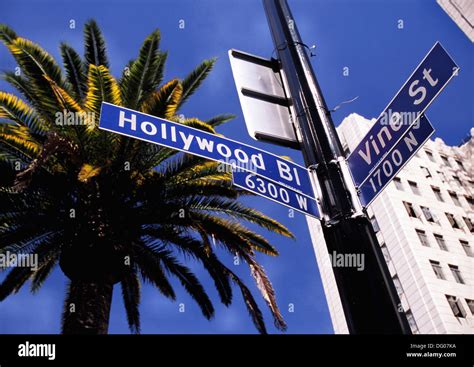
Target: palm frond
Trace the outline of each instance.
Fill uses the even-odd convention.
[[[66,76],[67,80],[71,87],[72,91],[72,95],[79,101],[83,100],[87,90],[86,78],[87,76],[85,66],[78,53],[71,47],[65,43],[60,43],[60,49],[63,61],[64,68],[66,71]]]
[[[57,258],[53,257],[48,260],[33,274],[31,284],[31,292],[34,293],[38,292],[46,280],[52,272],[57,263]]]
[[[65,90],[57,85],[55,82],[45,75],[44,77],[49,83],[57,102],[56,104],[60,107],[60,112],[58,114],[62,121],[65,117],[62,114],[70,112],[82,117],[82,122],[87,128],[92,129],[95,125],[95,116],[90,116],[70,94]],[[61,128],[64,124],[63,120],[59,125],[56,117],[55,121],[57,129],[61,129],[64,136],[71,136],[73,131],[80,142],[83,140],[84,130],[82,124],[81,126],[73,125],[71,129],[65,128]],[[82,144],[80,144],[79,149],[83,148]]]
[[[238,198],[239,193],[234,189],[231,180],[227,181],[210,179],[204,178],[206,179],[199,179],[185,182],[174,186],[172,184],[166,192],[170,199],[176,198],[176,199],[188,197],[189,196],[215,197],[225,198],[234,200]]]
[[[186,76],[182,82],[183,87],[183,91],[181,100],[179,104],[178,108],[197,90],[202,83],[207,77],[212,69],[217,59],[213,58],[213,59],[204,60],[201,64],[196,67],[191,73]]]
[[[79,173],[78,174],[78,180],[85,183],[89,182],[92,178],[96,176],[100,173],[102,168],[101,167],[97,167],[86,163],[81,168]]]
[[[42,150],[42,144],[37,141],[31,134],[30,130],[25,126],[21,126],[6,124],[2,124],[0,127],[0,141],[5,143],[19,150],[24,154],[31,157],[36,157]]]
[[[160,171],[169,181],[176,185],[188,182],[193,182],[203,180],[209,181],[213,180],[227,182],[231,183],[232,179],[232,174],[221,169],[218,162],[206,160],[195,156],[184,154],[182,162],[179,162],[179,166],[175,169],[168,165]],[[193,160],[189,158],[193,156]],[[189,164],[185,161],[189,161]]]
[[[226,272],[222,272],[222,265],[210,248],[210,244],[201,242],[190,236],[183,233],[173,226],[168,226],[156,228],[148,226],[144,228],[142,233],[155,241],[159,240],[171,246],[176,246],[184,253],[193,257],[200,261],[213,280],[222,302],[225,306],[230,305],[232,299],[232,289],[229,283],[229,278]],[[205,233],[201,233],[203,237],[207,237]]]
[[[65,110],[67,111],[84,113],[84,111],[79,104],[67,91],[62,88],[53,80],[46,75],[43,76],[48,82],[57,100],[57,103],[60,108],[61,112]]]
[[[102,65],[89,64],[88,81],[88,90],[85,101],[85,108],[99,116],[102,102],[109,102],[117,105],[121,105],[121,93],[118,85],[116,81],[110,73],[107,67]]]
[[[197,230],[202,227],[209,235],[213,235],[217,242],[222,244],[233,254],[238,253],[242,251],[251,253],[254,249],[267,255],[276,256],[278,252],[263,236],[259,235],[237,222],[229,220],[201,212],[202,208],[190,206],[190,215],[191,219],[185,224],[188,226]],[[176,218],[172,218],[177,222],[180,223]]]
[[[132,333],[139,334],[140,332],[140,315],[139,311],[140,297],[140,283],[137,275],[134,269],[129,270],[131,271],[126,272],[121,281],[122,295],[127,316],[129,327]]]
[[[160,59],[158,64],[156,66],[154,78],[154,85],[159,86],[163,80],[164,74],[164,70],[168,54],[167,52],[160,52],[159,55]]]
[[[254,324],[258,331],[262,334],[267,334],[262,312],[261,311],[251,292],[242,280],[234,273],[230,269],[226,268],[226,270],[231,278],[234,282],[234,283],[238,285],[240,289],[249,314]]]
[[[183,89],[181,85],[177,79],[173,79],[164,85],[157,91],[156,91],[143,103],[142,108],[143,112],[159,117],[165,118],[169,118],[175,115],[178,104],[181,98]]]
[[[11,43],[18,37],[14,30],[4,24],[0,24],[0,38],[3,42],[7,44]]]
[[[38,113],[42,115],[47,120],[53,120],[57,111],[57,107],[48,82],[43,76],[46,75],[58,85],[62,88],[66,87],[62,78],[62,74],[60,68],[52,56],[39,46],[31,41],[18,37],[13,42],[5,44],[12,54],[26,76],[30,84],[29,94],[32,94],[37,102],[34,107],[38,109]]]
[[[38,269],[36,270],[30,267],[17,267],[10,271],[0,286],[0,301],[2,301],[11,294],[18,292],[18,291],[30,277],[35,276],[35,281],[32,285],[33,289],[38,289],[44,280],[45,280],[51,269],[47,269],[52,265],[47,263],[56,260],[58,255],[58,245],[57,241],[59,232],[56,232],[51,235],[44,235],[39,243],[34,247],[38,260]],[[33,253],[32,248],[27,248],[23,247],[21,251],[15,251],[17,254],[22,253],[29,254]]]
[[[6,185],[9,179],[11,180],[16,174],[19,164],[21,170],[25,169],[31,161],[31,159],[18,150],[1,142],[0,143],[0,159],[1,169],[4,174],[0,179],[0,186]],[[1,181],[5,179],[7,181]]]
[[[170,120],[178,122],[186,126],[192,127],[200,130],[214,134],[216,133],[213,127],[205,122],[202,121],[196,118],[192,118],[182,119],[171,118]],[[173,115],[169,116],[170,117]]]
[[[196,302],[200,308],[203,315],[208,319],[212,318],[214,315],[214,308],[208,296],[200,282],[192,272],[185,266],[179,263],[176,258],[172,256],[171,252],[161,247],[154,247],[153,252],[157,257],[161,259],[164,266],[170,273],[177,277],[185,289]]]
[[[235,118],[236,116],[232,114],[222,114],[213,117],[205,122],[213,127],[216,127],[231,120]]]
[[[38,133],[44,133],[42,125],[39,118],[36,113],[35,110],[30,107],[23,101],[14,95],[0,91],[0,118],[7,119],[19,125],[24,126],[30,128],[33,132]]]
[[[227,200],[222,198],[210,198],[201,201],[194,206],[194,203],[189,203],[195,208],[201,210],[220,212],[228,215],[237,219],[244,219],[250,222],[258,225],[271,231],[288,237],[293,238],[293,235],[287,228],[277,221],[265,215],[259,211],[245,206],[242,204],[236,201]]]
[[[258,288],[267,304],[274,318],[274,322],[276,327],[280,330],[286,330],[287,327],[278,307],[276,300],[275,292],[271,283],[262,266],[256,262],[254,258],[245,254],[241,255],[249,265],[251,273],[255,280]]]
[[[0,285],[0,302],[12,294],[17,293],[27,280],[32,276],[33,270],[27,267],[16,267],[11,270]]]
[[[133,260],[139,268],[143,280],[156,286],[164,296],[172,300],[176,300],[176,295],[163,270],[161,261],[155,255],[144,243],[139,242],[133,244],[133,250],[132,254]]]
[[[52,56],[37,44],[29,40],[19,37],[17,37],[13,42],[6,45],[22,69],[28,77],[38,83],[37,87],[44,84],[41,76],[46,75],[57,83],[58,85],[63,86],[62,73],[60,68]]]
[[[33,92],[34,87],[32,83],[26,78],[13,72],[4,72],[2,75],[2,79],[4,80],[12,86],[23,95],[27,102],[29,102],[31,106],[38,107],[39,105],[39,101],[37,101],[36,97]]]
[[[120,85],[123,95],[123,100],[124,106],[135,110],[139,108],[144,100],[148,99],[149,95],[154,91],[157,86],[156,81],[156,75],[157,69],[160,65],[161,59],[160,54],[158,50],[160,38],[160,32],[155,29],[145,40],[140,50],[138,58],[131,64],[128,71],[121,81]]]
[[[107,68],[109,67],[109,64],[106,52],[106,47],[104,38],[100,29],[96,22],[93,20],[89,20],[84,27],[84,40],[85,50],[84,55],[88,68],[91,65],[99,66],[101,65]]]

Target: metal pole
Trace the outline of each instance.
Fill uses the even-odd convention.
[[[365,261],[365,270],[359,271],[354,267],[333,267],[339,293],[350,333],[394,333],[412,334],[405,315],[401,308],[400,301],[373,229],[366,213],[361,210],[352,181],[348,178],[346,162],[339,138],[308,57],[306,47],[301,40],[297,27],[286,0],[263,0],[265,11],[280,64],[286,77],[296,124],[302,140],[302,150],[306,165],[314,171],[322,197],[320,199],[324,215],[322,226],[328,252],[342,255],[361,254]]]

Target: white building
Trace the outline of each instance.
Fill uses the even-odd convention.
[[[474,43],[474,1],[470,0],[437,0],[438,3],[443,9],[467,36]]]
[[[427,142],[370,206],[368,212],[371,217],[378,238],[412,329],[414,333],[474,333],[474,184],[473,180],[474,162],[474,127],[470,139],[460,147],[449,147],[439,138]],[[348,332],[330,261],[318,221],[308,218],[310,230],[335,332],[340,334]],[[350,114],[337,129],[344,148],[348,150],[353,150],[375,121],[368,120],[356,114]]]

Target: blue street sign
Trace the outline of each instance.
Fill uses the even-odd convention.
[[[426,109],[451,79],[460,69],[447,53],[439,42],[437,42],[385,109],[365,137],[361,141],[348,158],[348,163],[355,185],[359,187],[379,163],[389,153],[399,140],[405,134],[412,124],[416,123]]]
[[[419,119],[419,123],[413,125],[386,156],[374,169],[367,179],[359,186],[361,204],[366,207],[370,204],[400,171],[424,144],[428,140],[435,130],[425,115]]]
[[[245,171],[233,170],[233,184],[236,186],[254,193],[303,213],[314,217],[320,219],[320,214],[316,200],[301,193],[296,192],[286,187],[270,181],[265,178]]]
[[[103,101],[99,125],[100,129],[116,133],[148,142],[164,146],[209,159],[225,163],[267,178],[272,181],[285,185],[308,196],[314,197],[308,170],[304,167],[270,153],[242,143],[174,122],[108,103]]]

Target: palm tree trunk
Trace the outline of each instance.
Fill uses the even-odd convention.
[[[108,329],[113,290],[113,283],[106,281],[99,282],[97,281],[73,280],[69,285],[69,289],[64,306],[62,326],[62,334],[108,334]]]

